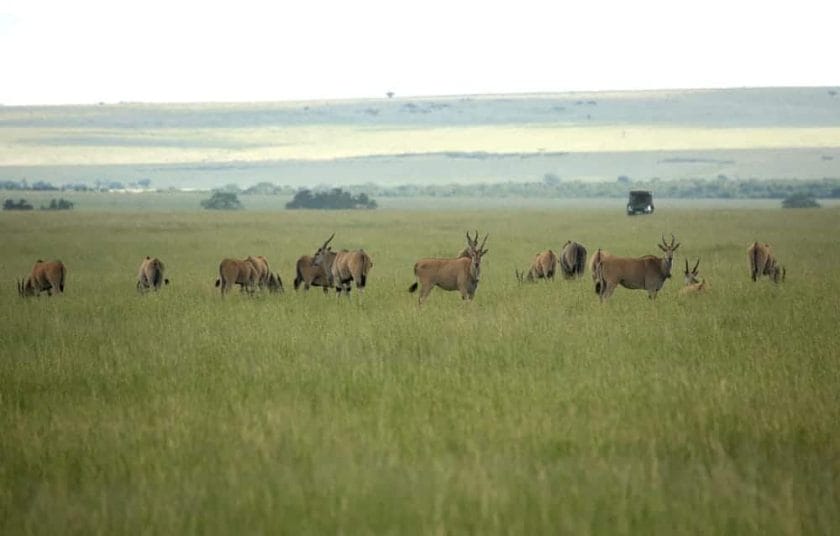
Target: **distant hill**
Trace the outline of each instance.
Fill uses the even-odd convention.
[[[620,174],[635,179],[713,178],[722,175],[734,178],[790,178],[813,179],[840,177],[840,91],[836,88],[769,88],[761,89],[696,90],[433,97],[313,102],[217,104],[112,104],[85,106],[0,107],[0,180],[48,181],[53,183],[151,180],[154,187],[210,187],[231,183],[247,186],[262,181],[298,186],[325,185],[524,181],[535,181],[548,174],[562,180],[615,180]]]

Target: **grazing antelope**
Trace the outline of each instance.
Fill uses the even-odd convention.
[[[775,284],[785,280],[786,269],[778,264],[776,259],[769,244],[755,242],[748,247],[747,252],[748,263],[752,280],[755,281],[763,275],[767,275]]]
[[[346,249],[332,253],[328,246],[335,234],[334,232],[314,255],[314,265],[320,266],[327,262],[328,256],[332,257],[329,270],[331,279],[339,296],[343,290],[348,297],[351,289],[351,283],[355,282],[356,286],[360,293],[364,292],[368,274],[373,265],[371,258],[363,249],[350,251]]]
[[[271,272],[269,262],[265,256],[248,256],[244,261],[251,263],[257,274],[257,285],[260,290],[267,289],[272,293],[283,292],[282,281],[279,275]]]
[[[257,286],[261,289],[265,288],[268,284],[271,273],[268,261],[265,256],[249,256],[244,260],[251,264],[256,271]]]
[[[538,279],[553,280],[555,274],[558,261],[558,257],[553,251],[549,249],[536,254],[531,266],[527,272],[520,272],[516,270],[517,279],[520,283],[525,282],[534,282]]]
[[[599,296],[601,301],[607,300],[618,285],[631,289],[643,289],[647,291],[650,299],[655,299],[658,292],[662,287],[666,279],[670,278],[674,252],[678,249],[680,243],[676,243],[673,235],[670,243],[666,242],[663,235],[662,243],[657,246],[666,254],[662,258],[650,255],[637,258],[632,258],[613,256],[604,257],[599,249],[596,254],[597,258],[594,263],[594,270],[596,278],[595,289]]]
[[[419,305],[424,301],[435,286],[448,291],[458,290],[464,300],[473,300],[480,278],[480,269],[481,259],[489,251],[483,248],[487,238],[487,234],[479,247],[476,242],[468,247],[469,256],[450,259],[429,258],[418,260],[414,266],[414,273],[417,280],[408,289],[411,294],[420,286]]]
[[[268,278],[267,287],[270,293],[283,293],[284,289],[281,277],[280,277],[279,273],[270,273]]]
[[[160,259],[147,256],[141,262],[138,273],[136,287],[139,292],[151,290],[158,291],[162,285],[168,285],[170,281],[164,277],[165,266]]]
[[[215,287],[221,287],[221,293],[223,297],[235,284],[241,285],[241,290],[246,291],[252,295],[258,283],[258,271],[252,262],[245,260],[239,260],[227,258],[221,261],[219,268],[220,277],[215,282]]]
[[[680,291],[680,295],[693,294],[704,292],[707,288],[706,280],[699,278],[699,274],[698,269],[700,261],[699,257],[697,262],[692,269],[689,269],[689,264],[686,258],[685,263],[684,279],[685,285]]]
[[[23,297],[34,296],[38,296],[45,291],[51,296],[54,291],[57,294],[63,294],[66,273],[66,269],[62,262],[57,260],[48,262],[39,259],[33,266],[28,277],[17,281],[18,294]]]
[[[586,263],[587,251],[583,245],[573,241],[567,241],[562,248],[559,260],[562,271],[565,279],[572,279],[576,277],[582,277],[583,275]]]

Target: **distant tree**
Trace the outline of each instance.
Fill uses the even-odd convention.
[[[546,173],[543,177],[543,183],[548,186],[558,186],[561,182],[561,178],[557,175],[553,173]]]
[[[31,210],[35,207],[22,198],[17,202],[11,199],[5,199],[3,206],[3,210]]]
[[[74,203],[64,199],[65,198],[61,198],[57,200],[53,198],[48,206],[41,205],[40,210],[72,210],[74,206]]]
[[[366,193],[361,193],[354,196],[349,192],[339,188],[335,188],[328,191],[323,191],[314,193],[307,189],[299,190],[291,201],[286,204],[286,209],[373,209],[377,208],[377,204],[375,200],[369,198]]]
[[[821,206],[814,197],[807,193],[796,193],[789,196],[782,201],[782,208],[818,208]]]
[[[147,178],[145,178],[137,181],[137,185],[145,189],[149,188],[151,184],[151,180]]]
[[[215,191],[209,199],[202,200],[200,203],[203,208],[214,210],[233,210],[242,209],[243,207],[241,203],[238,199],[236,193]]]
[[[48,191],[57,190],[60,189],[47,182],[43,181],[37,181],[31,185],[31,190],[42,191]]]
[[[630,183],[630,179],[627,175],[622,175],[617,178],[617,182],[621,184],[625,184],[625,185]]]
[[[395,94],[393,91],[388,91],[386,94],[389,99],[393,98]]]
[[[282,193],[284,187],[267,182],[260,182],[246,189],[241,192],[243,194],[250,195],[254,194],[267,195],[276,195]]]

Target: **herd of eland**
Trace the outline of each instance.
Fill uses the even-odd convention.
[[[672,234],[669,242],[663,237],[657,245],[663,256],[621,257],[600,248],[587,260],[587,248],[574,241],[567,241],[560,250],[559,255],[550,249],[536,253],[527,271],[515,270],[516,279],[521,283],[552,280],[559,269],[565,279],[581,278],[586,266],[590,270],[596,293],[602,302],[608,300],[618,286],[645,291],[653,301],[671,274],[675,253],[681,245]],[[312,255],[300,256],[295,265],[294,289],[308,290],[312,286],[321,287],[326,294],[333,287],[339,297],[343,292],[348,298],[353,285],[363,294],[374,262],[364,250],[333,250],[330,244],[335,236],[334,232]],[[466,233],[466,247],[454,258],[421,258],[413,266],[415,281],[408,290],[412,293],[420,289],[418,301],[422,305],[435,287],[448,291],[458,291],[464,300],[473,300],[480,280],[482,259],[489,251],[485,249],[488,233],[479,244],[479,233],[475,230],[475,236]],[[258,291],[273,293],[284,292],[280,274],[272,271],[265,256],[248,256],[244,260],[225,258],[220,263],[215,285],[224,297],[236,284],[243,293],[251,295]],[[29,275],[17,281],[18,294],[23,297],[64,293],[67,269],[61,261],[44,261],[39,259],[32,268]],[[784,281],[786,270],[777,260],[770,245],[754,241],[747,249],[748,269],[753,282],[766,275],[774,284]],[[165,275],[165,265],[158,257],[145,256],[138,269],[136,287],[139,292],[157,291],[171,282]],[[709,288],[706,280],[699,276],[699,257],[693,267],[685,259],[684,286],[679,290],[682,295],[703,293]]]

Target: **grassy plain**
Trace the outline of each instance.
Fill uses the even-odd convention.
[[[837,322],[840,309],[840,212],[833,210],[660,210],[652,217],[627,218],[618,211],[567,209],[533,211],[194,213],[85,212],[0,214],[3,251],[0,264],[0,534],[40,533],[475,533],[558,534],[695,533],[826,534],[840,530],[840,375]],[[654,304],[642,292],[619,289],[609,304],[599,305],[589,280],[519,286],[513,276],[540,248],[559,248],[567,238],[628,255],[654,253],[661,233],[674,233],[682,243],[677,259],[702,257],[701,272],[712,285],[708,296],[679,298],[680,278],[670,280]],[[365,247],[375,261],[364,299],[338,300],[321,292],[221,299],[212,285],[221,257],[265,254],[291,287],[293,261],[336,230],[336,246]],[[423,309],[407,291],[416,258],[451,255],[461,247],[465,229],[490,231],[483,277],[474,303],[436,289]],[[39,257],[63,259],[69,270],[66,296],[21,301],[12,283]],[[748,281],[744,251],[754,238],[772,242],[789,274],[785,285]],[[173,284],[157,295],[137,296],[134,290],[135,268],[146,253],[164,258]]]

